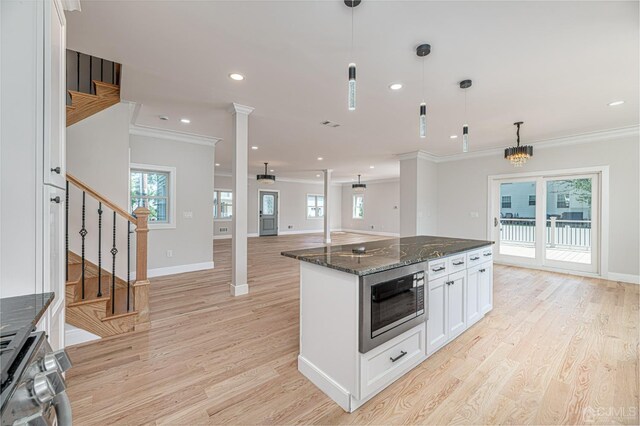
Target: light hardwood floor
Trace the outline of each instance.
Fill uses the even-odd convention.
[[[68,349],[75,366],[67,374],[68,391],[73,405],[74,424],[289,424],[293,423],[340,424],[539,424],[614,423],[639,424],[638,360],[639,286],[512,267],[496,266],[494,310],[472,328],[350,415],[344,412],[297,371],[298,333],[298,261],[279,256],[281,250],[322,245],[320,234],[249,238],[249,295],[234,298],[229,295],[230,240],[215,240],[215,270],[153,279],[151,286],[151,329]],[[370,240],[380,238],[355,234],[334,234],[334,244]]]

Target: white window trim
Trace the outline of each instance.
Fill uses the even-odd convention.
[[[324,213],[322,217],[317,216],[313,217],[308,216],[308,208],[309,206],[307,205],[308,199],[309,196],[322,197],[323,197],[323,209],[325,209],[324,204],[324,194],[321,194],[307,193],[305,197],[305,211],[306,219],[309,220],[324,220]],[[317,204],[317,198],[316,201],[316,208],[318,207]]]
[[[148,224],[149,229],[176,229],[176,216],[177,218],[176,199],[177,175],[175,167],[167,166],[155,165],[136,163],[130,163],[128,180],[129,184],[128,199],[128,210],[131,210],[131,190],[130,186],[131,182],[131,170],[157,171],[169,173],[169,221],[166,223],[156,223],[149,220]]]
[[[365,216],[364,203],[364,194],[353,194],[352,199],[352,219],[355,220],[363,220]],[[355,211],[355,198],[357,197],[362,197],[363,213],[362,217],[359,217],[354,215]]]
[[[233,196],[233,192],[231,189],[215,188],[214,189],[214,194],[216,191],[220,192],[228,192],[232,193],[232,203],[235,203],[235,200]],[[224,218],[216,218],[214,215],[214,221],[219,222],[231,222],[233,219],[233,214],[232,217]]]

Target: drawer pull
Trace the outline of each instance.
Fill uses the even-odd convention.
[[[52,168],[50,170],[51,172],[55,172],[57,174],[61,174],[61,169],[58,165],[58,167]]]
[[[483,268],[484,269],[480,269],[479,272],[483,273],[487,270]]]
[[[58,204],[61,202],[61,198],[58,196],[51,198],[50,201]]]
[[[481,258],[478,256],[474,257],[471,257],[470,260],[475,261],[475,260],[479,260]]]
[[[447,285],[451,285],[454,284],[454,281],[447,281],[446,283]]]
[[[483,256],[487,257],[493,255],[490,253],[484,253]]]
[[[393,362],[395,362],[406,355],[407,355],[407,352],[405,351],[401,351],[400,355],[394,358],[392,357],[390,357],[390,360]]]
[[[459,261],[461,262],[453,262],[453,265],[457,266],[462,265],[464,265],[464,261]]]
[[[443,265],[442,267],[436,268],[431,270],[434,272],[438,272],[442,271],[446,269]]]

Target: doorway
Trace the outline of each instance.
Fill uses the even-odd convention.
[[[489,238],[496,242],[496,261],[515,265],[530,266],[594,274],[602,273],[601,248],[602,213],[601,192],[602,181],[600,172],[556,173],[503,176],[490,177],[490,222]]]
[[[259,236],[273,236],[278,235],[279,193],[278,191],[271,191],[259,190]]]

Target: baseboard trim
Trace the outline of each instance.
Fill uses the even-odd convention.
[[[239,296],[243,295],[248,294],[249,291],[248,284],[241,284],[237,285],[231,284],[230,287],[231,295],[234,296]]]
[[[319,230],[292,230],[294,231],[288,230],[290,231],[282,231],[277,234],[280,235],[289,235],[310,234],[320,234],[325,231]],[[231,234],[224,234],[222,235],[216,235],[212,238],[215,240],[229,239],[233,238]],[[248,239],[249,238],[259,237],[259,233],[251,233],[247,234]],[[341,229],[334,229],[330,232],[362,232],[360,231],[345,231]],[[399,234],[392,234],[397,236]]]
[[[319,369],[316,366],[301,355],[298,355],[298,370],[308,379],[335,402],[344,410],[347,412],[352,412],[351,401],[351,394],[345,389]]]
[[[65,324],[65,347],[76,345],[92,341],[101,339],[101,337],[82,329],[73,326],[69,324]]]
[[[377,231],[361,230],[353,229],[342,229],[338,230],[334,230],[337,231],[351,233],[355,233],[371,235],[386,236],[395,237],[399,237],[399,233]]]
[[[609,272],[607,276],[607,279],[613,281],[628,283],[633,284],[640,284],[640,275],[626,274],[621,273]]]
[[[210,269],[214,269],[214,261],[205,262],[190,264],[172,266],[168,267],[149,269],[147,273],[148,278],[158,277],[183,273],[192,272]],[[136,276],[135,272],[131,272],[131,280],[135,280]]]

